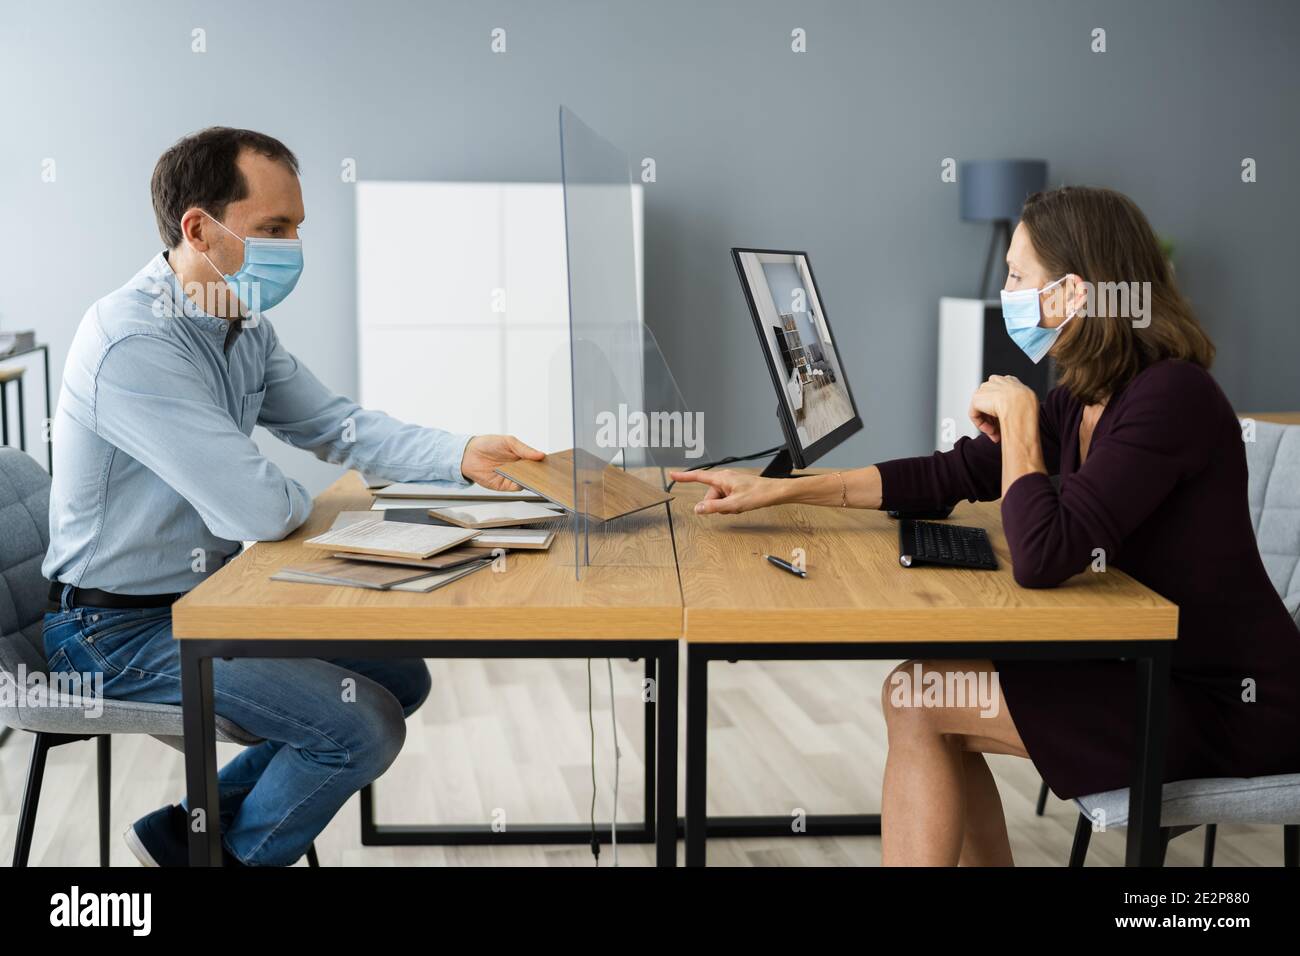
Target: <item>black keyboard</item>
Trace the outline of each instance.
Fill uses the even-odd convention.
[[[921,565],[939,565],[987,570],[996,570],[998,565],[986,532],[981,528],[951,525],[919,520],[904,519],[899,522],[900,548],[900,563],[906,567]]]

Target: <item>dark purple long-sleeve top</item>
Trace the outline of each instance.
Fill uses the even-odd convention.
[[[1247,505],[1247,470],[1240,425],[1228,401],[1206,369],[1181,360],[1164,360],[1147,367],[1109,400],[1094,429],[1086,461],[1080,466],[1078,440],[1083,404],[1063,388],[1054,389],[1040,407],[1040,439],[1047,472],[1060,476],[1058,488],[1047,474],[1031,473],[1016,479],[1002,499],[1002,517],[1017,583],[1026,587],[1067,586],[1070,578],[1089,569],[1101,548],[1107,567],[1117,567],[1180,606],[1179,626],[1171,670],[1169,746],[1166,779],[1300,772],[1300,633],[1268,577],[1259,554]],[[1068,797],[1128,786],[1133,749],[1134,675],[1131,663],[996,661],[1004,697],[1031,758],[1057,795]],[[967,500],[995,501],[1001,493],[1001,446],[984,437],[959,439],[952,451],[880,463],[885,509],[927,509]]]

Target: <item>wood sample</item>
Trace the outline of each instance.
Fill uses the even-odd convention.
[[[580,469],[579,500],[575,504],[574,449],[547,455],[542,461],[521,460],[496,468],[496,472],[572,512],[579,512],[606,522],[672,500],[673,495],[613,465]]]

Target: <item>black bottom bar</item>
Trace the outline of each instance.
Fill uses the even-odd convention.
[[[590,823],[515,824],[502,831],[495,831],[487,824],[419,825],[373,824],[363,844],[371,846],[477,846],[500,845],[585,845],[590,843],[592,830]],[[655,842],[654,833],[643,826],[625,832],[620,825],[618,840],[620,844],[647,844]],[[596,837],[601,846],[612,843],[609,823],[597,822]]]
[[[589,823],[548,823],[513,825],[504,831],[493,831],[490,826],[470,824],[428,825],[377,824],[371,822],[361,842],[369,846],[585,845],[590,842],[591,828]],[[795,832],[790,817],[781,815],[721,816],[709,817],[706,826],[707,837],[728,839],[777,838],[797,836],[832,837],[880,836],[880,814],[843,814],[839,815],[810,815],[804,818],[804,830]],[[620,825],[618,839],[620,844],[646,844],[656,842],[653,829],[643,826],[625,831]],[[597,839],[603,846],[611,842],[608,821],[597,823]],[[676,836],[679,840],[685,833],[685,817],[677,817]],[[368,799],[363,790],[363,803]]]
[[[705,834],[711,838],[767,838],[801,836],[824,837],[879,836],[881,832],[881,816],[876,814],[810,815],[804,818],[802,831],[794,830],[791,816],[772,815],[708,817],[705,826]],[[679,834],[685,835],[685,818],[679,818]]]

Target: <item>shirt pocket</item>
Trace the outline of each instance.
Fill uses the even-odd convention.
[[[250,435],[257,423],[258,418],[266,393],[266,388],[264,387],[258,391],[247,394],[243,397],[240,418],[240,425],[242,432],[246,435]]]

